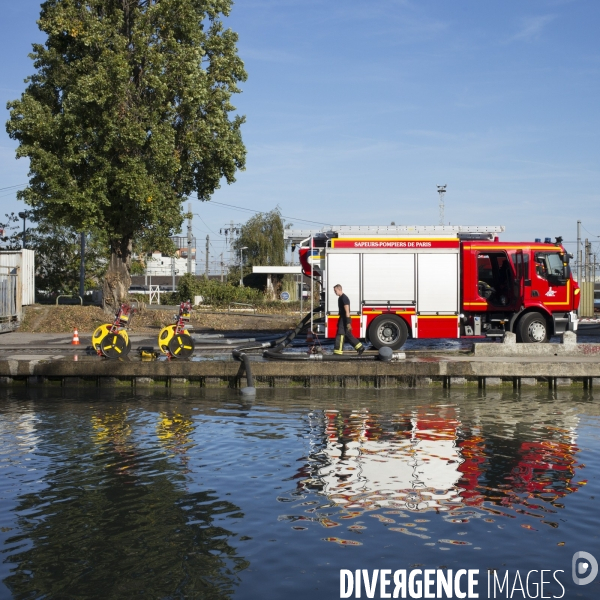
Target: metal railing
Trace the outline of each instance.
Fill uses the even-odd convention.
[[[149,300],[148,304],[152,306],[154,300],[158,306],[159,304],[160,306],[160,287],[157,285],[150,285],[149,288]]]
[[[58,295],[56,299],[56,305],[59,305],[59,299],[62,298],[79,298],[80,302],[80,305],[83,305],[83,300],[81,296],[74,294],[65,294],[61,295]]]
[[[228,312],[231,312],[232,310],[231,306],[243,306],[247,307],[255,313],[257,309],[254,305],[250,304],[234,302],[230,302],[232,303],[229,303]],[[246,309],[233,309],[233,310],[237,310],[239,311],[244,310],[248,310]]]

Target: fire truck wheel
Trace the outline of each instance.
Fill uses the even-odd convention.
[[[384,347],[389,347],[396,350],[403,346],[408,336],[408,329],[404,320],[396,315],[379,315],[371,324],[368,331],[368,338],[372,345],[377,349]]]
[[[547,322],[543,315],[537,312],[532,312],[523,316],[520,321],[518,327],[519,341],[523,343],[543,343],[548,341],[548,327]]]

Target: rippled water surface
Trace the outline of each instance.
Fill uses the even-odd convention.
[[[479,598],[488,598],[485,582],[488,569],[525,573],[540,569],[560,570],[566,598],[600,598],[600,577],[587,586],[575,586],[570,573],[573,553],[584,549],[600,559],[600,395],[582,391],[547,392],[408,390],[368,392],[258,390],[257,399],[247,403],[234,391],[188,390],[182,393],[163,389],[135,395],[121,391],[17,388],[0,392],[0,598],[340,598],[340,569],[481,569]],[[545,594],[562,594],[559,585],[547,586]]]

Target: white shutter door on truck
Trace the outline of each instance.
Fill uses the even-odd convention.
[[[417,309],[418,313],[447,313],[456,314],[458,310],[458,254],[418,253],[418,276]]]
[[[327,310],[330,313],[338,313],[338,299],[333,290],[333,285],[341,284],[343,291],[348,297],[350,301],[350,308],[351,312],[358,312],[361,310],[360,295],[360,256],[358,253],[344,253],[336,254],[331,252],[327,254],[327,274],[328,286],[327,295],[328,299]]]
[[[363,255],[363,298],[365,303],[370,305],[377,304],[412,304],[415,299],[415,254],[392,253],[388,254],[373,253]]]

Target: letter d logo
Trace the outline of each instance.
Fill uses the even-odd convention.
[[[584,551],[580,551],[573,554],[572,565],[572,576],[576,585],[586,585],[592,582],[598,573],[598,564],[595,558],[591,554]],[[586,577],[579,577],[579,575],[583,575],[587,573]],[[579,559],[583,559],[583,562],[578,562]]]

